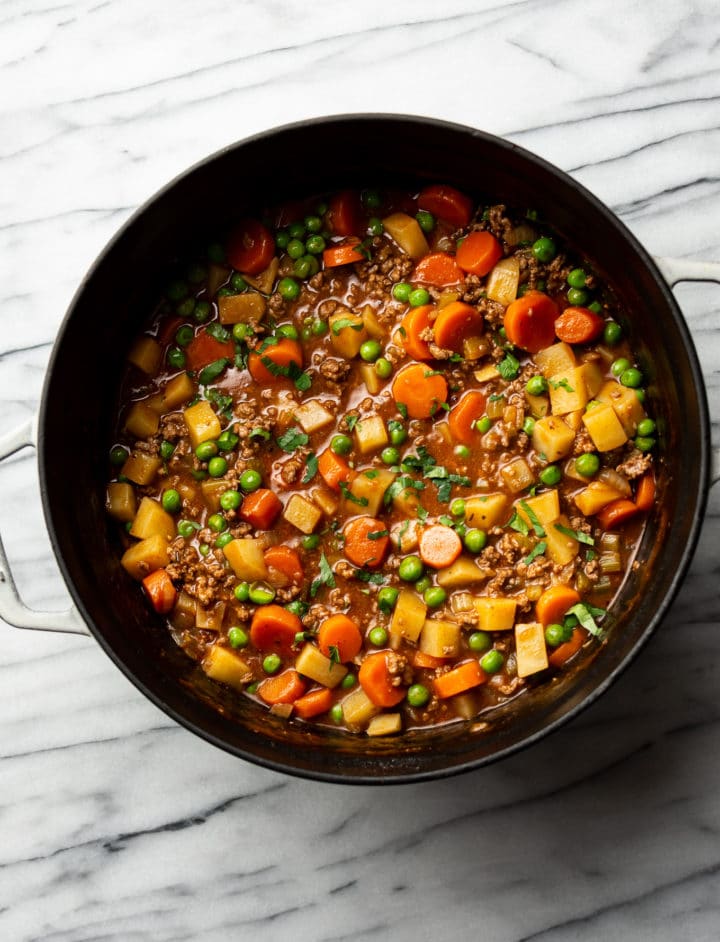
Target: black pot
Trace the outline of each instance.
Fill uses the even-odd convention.
[[[278,770],[329,781],[366,784],[426,780],[474,768],[503,757],[539,739],[596,699],[641,649],[667,609],[687,569],[700,528],[710,482],[711,451],[706,396],[692,340],[668,284],[654,261],[626,228],[603,204],[567,175],[516,145],[472,129],[423,118],[371,115],[319,119],[266,132],[219,152],[176,179],[142,207],[107,246],[78,290],[59,333],[47,373],[37,431],[42,499],[54,552],[78,611],[61,616],[30,613],[17,598],[3,553],[0,615],[18,626],[90,632],[127,677],[155,704],[196,734],[238,756]],[[175,644],[120,565],[115,528],[104,512],[107,458],[119,384],[128,348],[164,282],[170,265],[201,233],[209,238],[231,221],[252,211],[269,193],[274,201],[349,186],[420,185],[428,181],[450,183],[476,197],[535,207],[610,280],[634,322],[628,326],[649,384],[648,393],[659,430],[659,498],[645,528],[637,559],[641,564],[629,573],[609,616],[609,642],[595,647],[564,675],[484,720],[375,740],[281,722],[243,697],[232,695],[212,682]],[[0,456],[31,442],[26,428],[0,442]],[[688,277],[718,279],[718,270],[695,264]],[[678,281],[687,271],[667,265],[666,274]]]

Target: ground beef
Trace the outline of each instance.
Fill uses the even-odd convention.
[[[573,455],[576,456],[586,453],[595,451],[595,446],[588,432],[583,426],[577,431],[573,446]]]
[[[325,379],[338,384],[344,382],[347,378],[353,365],[347,360],[342,360],[330,357],[323,360],[319,367],[319,372]]]
[[[563,254],[559,254],[549,264],[545,266],[544,276],[546,283],[546,293],[558,293],[567,291],[567,277],[572,269],[572,265],[568,264],[566,258]]]
[[[277,315],[283,313],[285,309],[285,301],[277,291],[268,298],[268,308],[270,313]]]
[[[477,303],[477,309],[483,316],[487,324],[493,328],[500,328],[503,324],[505,311],[505,307],[500,303],[487,298],[481,298]]]
[[[414,266],[413,260],[404,253],[398,251],[390,241],[382,237],[375,237],[372,242],[372,256],[370,260],[357,265],[357,272],[360,279],[365,285],[366,293],[371,297],[388,301],[392,298],[390,293],[393,285],[406,279],[412,271]]]
[[[630,481],[645,474],[653,462],[649,454],[644,454],[634,447],[627,458],[616,467],[616,471],[625,475]]]
[[[271,433],[274,429],[277,417],[277,409],[273,407],[260,406],[260,404],[244,401],[235,404],[234,408],[235,424],[235,431],[239,438],[238,455],[239,459],[249,459],[258,454],[262,447],[266,445],[266,439],[251,439],[250,435],[257,428]]]
[[[303,448],[296,451],[291,458],[282,462],[278,463],[280,476],[284,482],[289,485],[295,483],[301,476],[305,468],[307,455],[310,455],[310,449]]]
[[[490,206],[484,219],[485,228],[489,231],[500,241],[508,243],[511,238],[515,227],[513,223],[506,215],[506,206],[502,204]]]
[[[160,434],[162,439],[172,442],[176,442],[187,434],[187,427],[181,414],[177,413],[172,413],[162,416],[160,422]]]

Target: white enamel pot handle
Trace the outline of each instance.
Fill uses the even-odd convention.
[[[20,597],[9,567],[3,544],[0,537],[0,618],[15,627],[88,635],[89,631],[76,607],[63,612],[37,612],[25,605]],[[681,259],[655,257],[655,262],[671,287],[682,281],[712,281],[720,284],[720,262],[703,262]],[[31,419],[4,436],[0,436],[0,461],[25,447],[36,447],[36,419]],[[712,469],[711,480],[714,485],[720,480],[720,447],[712,449]]]

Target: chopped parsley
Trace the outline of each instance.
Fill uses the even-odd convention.
[[[508,351],[503,360],[496,366],[501,377],[506,380],[511,380],[516,378],[519,372],[520,364],[517,358],[513,354]]]
[[[385,579],[381,573],[373,573],[366,570],[358,569],[353,571],[352,576],[359,581],[376,585],[384,585]]]
[[[332,324],[332,332],[334,336],[338,336],[343,329],[349,328],[357,332],[361,331],[364,326],[362,320],[357,321],[348,317],[341,317]]]
[[[231,361],[227,358],[223,357],[208,364],[199,372],[198,380],[201,385],[207,385],[217,378],[226,368]]]
[[[371,480],[375,479],[379,473],[377,469],[370,469],[363,472],[365,477]]]
[[[531,522],[535,534],[539,537],[544,537],[546,534],[544,529],[537,516],[533,510],[525,500],[521,500],[519,503],[521,507]]]
[[[278,438],[276,440],[279,447],[285,452],[292,453],[299,447],[307,445],[309,441],[309,436],[297,427],[290,428]]]
[[[381,529],[383,530],[372,531],[367,534],[367,538],[372,541],[380,539],[389,535],[389,531],[386,529]]]
[[[230,332],[225,329],[222,325],[217,322],[212,322],[206,329],[207,334],[220,343],[224,343],[230,340]]]
[[[222,394],[219,390],[213,388],[206,391],[206,395],[208,400],[217,406],[219,414],[228,421],[232,419],[232,408],[233,400],[231,395]]]
[[[348,415],[345,419],[347,426],[349,431],[353,431],[356,425],[359,420],[359,416],[355,415]]]
[[[568,393],[572,393],[575,391],[573,387],[570,386],[569,382],[565,377],[559,381],[556,382],[552,380],[548,380],[553,389],[564,388]]]
[[[511,517],[504,525],[504,527],[509,527],[525,536],[529,536],[530,529],[528,525],[522,517],[518,514],[515,508]]]
[[[255,427],[249,434],[249,439],[253,441],[269,441],[271,437],[271,433],[267,430],[259,427]]]
[[[340,664],[340,656],[339,649],[337,645],[329,645],[329,659],[332,664]]]
[[[404,419],[408,419],[408,411],[407,406],[403,403],[395,401],[397,402],[395,404],[398,411]]]
[[[346,482],[342,480],[339,484],[342,495],[348,501],[364,507],[369,504],[369,498],[362,496],[359,497],[351,492]]]
[[[579,542],[580,542],[589,546],[594,546],[595,542],[593,537],[581,531],[572,529],[557,523],[554,523],[554,528],[564,535],[572,538]]]
[[[523,561],[526,565],[530,565],[536,558],[544,554],[547,549],[547,543],[544,541],[539,541],[529,554]]]
[[[319,590],[324,586],[335,589],[336,581],[332,570],[323,550],[320,557],[319,566],[319,574],[312,583],[310,589],[310,597],[314,599]]]
[[[398,552],[402,553],[402,539],[409,529],[410,523],[409,519],[406,519],[403,523],[398,533]]]
[[[589,633],[598,638],[602,638],[604,634],[603,630],[596,623],[595,618],[600,618],[606,614],[606,610],[595,607],[587,603],[577,603],[566,612],[566,615],[575,615],[579,622]]]
[[[305,484],[310,483],[317,473],[318,471],[318,459],[314,453],[307,456],[305,470],[302,478],[301,483]]]
[[[312,381],[308,373],[303,372],[295,361],[290,361],[289,366],[283,366],[274,362],[269,356],[261,356],[261,362],[274,377],[281,376],[292,380],[299,391],[306,391],[311,387]]]

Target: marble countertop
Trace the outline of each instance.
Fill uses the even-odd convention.
[[[446,781],[383,789],[327,785],[294,779],[235,760],[178,727],[139,694],[90,639],[22,632],[3,625],[0,653],[0,938],[14,942],[175,942],[179,940],[406,940],[482,938],[485,942],[716,939],[720,936],[720,596],[720,489],[715,488],[690,575],[664,623],[642,656],[598,703],[549,739],[501,764]],[[443,0],[339,2],[142,0],[5,1],[0,7],[0,434],[35,413],[54,335],[74,290],[95,255],[133,209],[172,176],[204,155],[255,130],[324,113],[377,110],[426,114],[463,122],[510,138],[560,165],[611,205],[653,253],[720,260],[720,11],[714,0],[583,0]],[[44,530],[34,455],[26,451],[0,466],[0,528],[23,594],[34,606],[61,609],[68,601]],[[705,371],[717,443],[720,439],[720,290],[697,283],[677,289]]]

